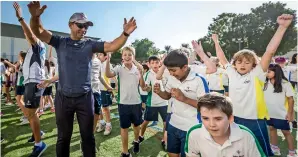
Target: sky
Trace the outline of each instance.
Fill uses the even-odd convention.
[[[213,19],[223,12],[238,13],[249,13],[251,8],[254,8],[259,6],[266,1],[205,1],[171,2],[167,1],[162,2],[156,1],[148,2],[140,1],[126,2],[100,1],[102,2],[88,1],[84,2],[80,1],[76,1],[72,2],[68,1],[61,2],[57,1],[42,1],[40,5],[47,5],[47,8],[41,17],[44,28],[61,32],[69,33],[68,21],[71,15],[76,12],[82,12],[86,14],[89,20],[93,22],[95,26],[88,28],[87,36],[98,37],[105,41],[111,41],[117,37],[122,33],[124,18],[130,19],[128,18],[135,17],[138,27],[128,40],[127,45],[137,39],[147,38],[155,43],[155,46],[163,50],[165,45],[169,45],[175,48],[179,48],[182,43],[189,43],[190,45],[191,40],[196,40],[206,35],[208,30],[208,26],[212,23]],[[1,22],[15,24],[19,24],[15,16],[15,12],[12,6],[13,2],[9,1],[10,2],[1,2]],[[23,17],[29,24],[30,14],[26,5],[30,2],[19,2],[19,3],[23,9]],[[281,1],[287,4],[286,7],[297,10],[298,2],[292,1]]]

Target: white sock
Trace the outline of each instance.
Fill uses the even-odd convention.
[[[100,120],[101,125],[102,124],[105,124],[105,120]]]
[[[106,123],[106,126],[111,126],[111,123]]]
[[[39,143],[35,143],[35,146],[41,147],[42,146],[42,142],[40,141]]]
[[[294,149],[293,151],[289,150],[289,154],[296,154],[296,151]]]

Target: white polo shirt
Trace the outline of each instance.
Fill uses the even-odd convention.
[[[151,90],[152,91],[148,92],[148,96],[146,105],[149,107],[156,107],[167,106],[167,101],[161,98],[161,97]],[[154,89],[154,85],[157,83],[160,84],[161,91],[164,91],[164,88],[162,80],[157,80],[156,78],[156,74],[151,68],[145,75],[145,84],[152,87],[150,88],[153,89]]]
[[[148,95],[148,92],[147,91],[143,91],[141,87],[139,85],[139,90],[141,95]],[[144,81],[145,80],[146,74],[149,72],[146,72],[143,76]]]
[[[264,72],[260,64],[258,65],[248,73],[244,75],[239,74],[234,67],[230,64],[225,64],[225,68],[229,78],[229,96],[231,99],[233,106],[233,115],[241,118],[248,119],[262,119],[266,118],[269,119],[268,110],[265,101],[263,89],[266,76],[266,72]]]
[[[294,66],[286,66],[283,68],[282,69],[285,76],[289,81],[290,78],[290,73],[296,70],[297,70],[297,65],[296,67]]]
[[[164,88],[165,88],[167,83],[168,83],[169,77],[174,77],[172,76],[171,76],[167,68],[164,70],[164,72],[162,77],[162,81],[161,79]],[[168,104],[167,113],[171,113],[172,111],[171,112],[172,108],[172,99],[171,97],[168,101]]]
[[[207,74],[207,79],[209,83],[209,89],[212,90],[224,90],[223,83],[223,79],[225,71],[224,69],[218,67],[216,72],[211,74]]]
[[[288,104],[287,97],[295,96],[294,95],[294,91],[289,81],[283,80],[282,85],[282,92],[280,93],[274,93],[274,88],[273,84],[269,81],[268,80],[267,88],[268,89],[264,90],[265,98],[267,106],[268,106],[269,116],[272,118],[285,120],[288,108]]]
[[[239,125],[233,122],[230,126],[230,135],[228,140],[222,145],[215,142],[208,131],[203,124],[198,124],[192,127],[188,132],[186,136],[185,148],[185,152],[188,157],[266,157],[260,145],[255,137],[251,131],[247,128],[243,126]]]
[[[291,68],[288,69],[290,70],[289,75],[289,80],[295,82],[297,82],[297,73],[298,69],[297,64],[291,64],[287,66]]]
[[[109,84],[110,86],[110,78],[107,77],[105,73],[107,61],[105,61],[101,63],[101,75],[104,80],[108,86]],[[100,90],[104,91],[108,91],[107,90],[101,82],[100,83]],[[112,71],[112,67],[110,63],[110,68]]]
[[[95,57],[95,58],[92,59],[91,75],[91,86],[93,93],[98,92],[96,93],[100,93],[100,89],[101,83],[99,77],[101,74],[101,65],[102,65],[100,60],[99,59]]]
[[[190,70],[190,71],[186,79],[182,82],[174,77],[169,77],[169,79],[165,89],[169,94],[172,88],[179,88],[185,96],[189,98],[194,100],[198,100],[199,97],[209,92],[209,90],[207,82],[203,77]],[[170,121],[170,124],[177,128],[181,130],[186,131],[191,127],[199,122],[197,118],[197,109],[188,104],[186,104],[173,98],[172,97],[172,101],[170,105],[172,106],[172,113]]]
[[[132,67],[130,70],[126,67],[123,65],[122,65],[114,68],[114,71],[117,76],[118,82],[118,102],[119,104],[128,105],[132,105],[141,104],[141,99],[139,91],[139,80],[141,76],[140,72],[139,71],[135,65],[132,65]]]
[[[201,75],[202,76],[206,79],[206,74],[207,76],[206,72],[207,68],[204,64],[199,65],[194,64],[190,65],[189,66],[193,72],[194,72]]]
[[[223,84],[224,86],[228,86],[229,84],[229,79],[227,73],[225,73],[227,72],[223,73],[222,78]]]

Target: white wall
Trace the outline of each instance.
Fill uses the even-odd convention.
[[[13,62],[18,60],[17,59],[18,53],[21,51],[27,51],[30,47],[30,46],[26,40],[22,38],[17,38],[7,37],[1,36],[1,57],[7,58],[11,61],[12,60]],[[47,57],[45,58],[48,58],[49,46],[46,44],[45,44],[47,48]],[[52,51],[53,56],[56,57],[56,52],[54,48]]]

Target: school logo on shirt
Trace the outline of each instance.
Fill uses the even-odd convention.
[[[244,84],[246,84],[250,83],[250,80],[246,79],[244,82]]]
[[[236,150],[238,151],[232,156],[235,157],[244,157],[244,156],[241,152],[240,150]]]
[[[190,88],[189,86],[185,88],[184,91],[187,92],[194,92],[196,90],[192,89],[191,90],[191,86]]]

